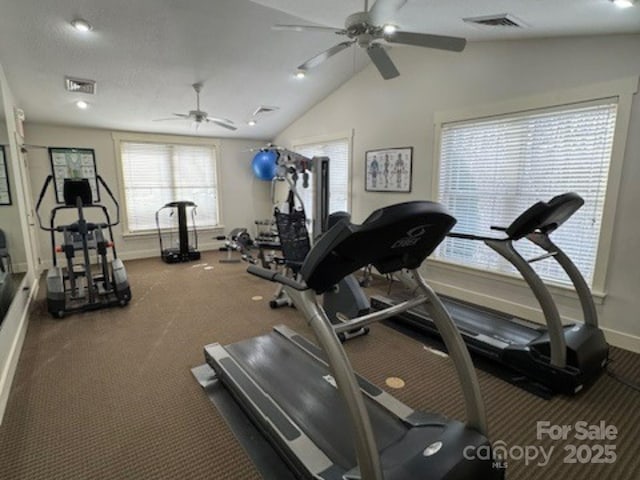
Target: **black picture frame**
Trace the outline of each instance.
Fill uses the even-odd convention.
[[[93,199],[94,202],[100,202],[100,192],[97,177],[97,170],[94,149],[86,148],[62,147],[49,147],[48,149],[56,196],[56,200],[58,204],[64,204],[64,196],[63,187],[65,178],[88,178],[91,186]]]
[[[2,166],[0,166],[0,206],[8,206],[12,205],[12,200],[9,175],[8,165],[5,147],[4,145],[0,145],[0,163],[2,163]]]
[[[412,189],[412,169],[413,147],[397,147],[365,151],[365,191],[370,192],[410,193]]]

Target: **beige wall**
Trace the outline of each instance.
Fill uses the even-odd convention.
[[[17,192],[14,180],[14,168],[12,164],[12,156],[9,144],[7,125],[4,121],[0,121],[0,145],[4,146],[5,161],[7,165],[7,170],[9,178],[9,186],[11,193],[12,205],[0,205],[0,227],[5,233],[9,252],[12,258],[13,269],[17,272],[25,272],[27,268],[26,253],[23,235],[19,220],[20,216],[16,198]]]
[[[246,150],[264,143],[262,141],[225,139],[220,142],[219,166],[221,219],[225,228],[225,232],[235,227],[244,226],[252,228],[254,220],[270,215],[271,208],[268,184],[254,179],[250,165],[252,154]],[[124,201],[120,192],[117,176],[118,167],[115,152],[115,145],[111,131],[36,124],[26,124],[25,131],[26,143],[30,145],[91,148],[95,150],[97,170],[110,187],[122,205]],[[114,235],[119,254],[125,259],[139,258],[158,255],[158,241],[156,235],[138,236],[123,236],[122,225],[115,228]],[[33,196],[37,197],[47,175],[51,173],[50,162],[47,149],[30,148],[28,160]],[[206,230],[200,232],[199,238],[201,250],[216,248],[220,243],[212,239],[219,231]],[[45,266],[51,261],[50,241],[46,232],[40,231],[40,256]],[[55,205],[52,185],[46,199],[41,208],[42,221],[47,221],[51,208]],[[109,201],[101,198],[102,202],[109,206]]]
[[[6,148],[10,162],[9,172],[13,204],[12,208],[14,214],[11,218],[11,229],[23,252],[21,260],[25,261],[28,267],[25,275],[2,322],[0,329],[0,422],[1,422],[7,402],[11,385],[26,332],[28,323],[28,306],[37,293],[38,285],[34,260],[29,236],[25,236],[24,232],[28,232],[28,203],[24,201],[24,193],[23,170],[20,166],[19,157],[19,145],[15,137],[16,126],[13,114],[15,103],[1,64],[0,66],[0,107],[6,114],[7,133],[9,146]]]
[[[434,113],[493,103],[516,98],[549,93],[640,74],[640,35],[629,35],[506,42],[471,43],[463,53],[456,54],[409,47],[394,47],[391,54],[401,74],[399,78],[384,82],[373,66],[368,67],[292,124],[275,139],[277,144],[289,145],[296,139],[354,130],[352,194],[352,211],[355,222],[364,219],[372,210],[388,204],[415,199],[432,199]],[[599,307],[602,324],[611,342],[640,351],[640,325],[638,321],[640,281],[640,226],[637,221],[637,209],[640,204],[640,190],[637,186],[640,179],[640,100],[636,94],[634,101],[612,240],[605,301]],[[442,291],[449,285],[474,293],[474,299],[534,318],[540,318],[530,293],[520,285],[507,281],[489,282],[468,272],[455,272],[446,268],[429,265],[428,277]],[[400,146],[414,146],[413,189],[412,194],[364,193],[364,156],[366,150]],[[560,297],[561,310],[566,317],[580,318],[577,301],[570,295]]]

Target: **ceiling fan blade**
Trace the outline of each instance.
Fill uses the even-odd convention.
[[[342,42],[318,54],[297,67],[298,70],[305,71],[309,69],[314,68],[334,55],[347,48],[351,46],[355,41],[355,40],[348,41]]]
[[[407,0],[377,0],[371,8],[369,12],[369,18],[374,25],[382,25],[386,22],[393,20],[395,14],[399,9],[403,7]]]
[[[466,39],[458,37],[444,36],[410,32],[397,31],[391,34],[385,34],[383,37],[387,42],[404,44],[446,50],[460,52],[466,47]]]
[[[272,30],[283,31],[294,31],[298,32],[309,31],[322,31],[334,33],[339,34],[344,34],[346,33],[345,29],[324,26],[310,25],[288,25],[278,24],[271,26]]]
[[[235,122],[227,118],[216,117],[210,116],[212,115],[207,115],[207,120],[214,120],[219,122],[226,123],[230,125],[235,125]]]
[[[168,121],[183,120],[189,118],[189,115],[187,114],[172,114],[176,116],[172,117],[164,118],[157,119],[152,120],[154,121]]]
[[[207,122],[216,124],[217,125],[222,127],[233,131],[237,130],[237,127],[229,120],[222,119],[210,117],[207,117],[206,120]]]
[[[399,76],[399,73],[388,54],[384,49],[384,48],[377,44],[372,44],[367,49],[367,53],[382,76],[386,80]]]

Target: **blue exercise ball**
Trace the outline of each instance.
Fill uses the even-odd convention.
[[[258,179],[266,181],[271,181],[276,174],[278,153],[274,150],[258,151],[252,161],[252,168],[255,175]]]

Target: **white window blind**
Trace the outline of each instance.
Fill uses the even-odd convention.
[[[123,141],[120,145],[128,230],[132,232],[156,229],[155,212],[165,204],[172,201],[187,200],[195,202],[198,206],[196,221],[198,227],[210,227],[218,225],[218,203],[216,169],[216,152],[214,146],[186,145],[177,145],[157,143],[127,142]]]
[[[490,226],[508,226],[520,213],[539,200],[547,201],[555,195],[572,191],[582,196],[586,204],[553,234],[552,238],[576,264],[589,283],[593,281],[617,112],[617,101],[609,100],[592,103],[456,123],[443,124],[441,134],[439,185],[439,199],[458,220],[455,231],[492,237]],[[516,270],[498,255],[481,242],[448,238],[435,254],[438,258],[490,271],[512,273]],[[543,279],[562,284],[570,284],[568,278],[554,260],[550,259],[533,264]],[[524,239],[515,245],[526,259],[543,252]]]
[[[349,167],[349,140],[345,138],[326,142],[294,146],[295,151],[309,158],[316,156],[325,156],[330,159],[329,166],[329,213],[340,211],[348,211],[349,180],[350,176]],[[312,188],[305,189],[300,188],[299,191],[304,202],[305,211],[308,217],[312,216],[313,208],[312,202],[313,196]],[[313,181],[310,177],[309,185],[313,185]]]

